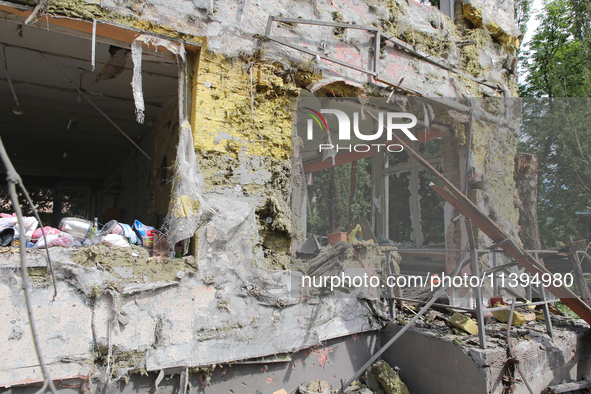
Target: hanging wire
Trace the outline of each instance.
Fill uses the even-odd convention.
[[[5,73],[8,83],[14,99],[16,106],[13,110],[13,113],[17,115],[22,115],[24,112],[20,106],[20,103],[17,96],[11,79],[9,74],[7,60],[6,51],[6,47],[7,46],[3,45],[3,53],[4,61],[3,61]]]

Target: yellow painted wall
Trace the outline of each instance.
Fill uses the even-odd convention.
[[[194,84],[192,108],[192,125],[195,141],[195,148],[203,153],[212,152],[223,153],[235,157],[242,151],[248,155],[269,156],[276,160],[288,159],[291,153],[291,99],[299,94],[295,84],[278,75],[282,72],[281,68],[269,63],[251,62],[246,59],[229,59],[221,55],[202,50]]]

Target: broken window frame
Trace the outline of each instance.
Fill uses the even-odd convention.
[[[415,248],[419,248],[423,246],[424,239],[425,239],[422,228],[420,196],[419,192],[421,171],[428,171],[425,167],[421,166],[418,162],[410,157],[407,162],[394,165],[390,167],[388,156],[385,155],[382,173],[383,181],[382,191],[384,198],[382,202],[382,210],[384,219],[382,230],[385,238],[390,239],[390,222],[389,224],[390,213],[389,202],[391,197],[389,190],[389,176],[398,176],[403,173],[410,172],[409,179],[409,187],[411,195],[409,203],[410,207],[410,218],[412,226],[411,238],[410,242],[413,243]],[[432,166],[443,166],[443,158],[440,153],[438,156],[427,160]],[[420,143],[412,141],[411,147],[416,150],[419,150]],[[444,219],[442,212],[441,220],[443,223]],[[444,246],[442,245],[432,245],[435,246]],[[392,241],[398,242],[397,239]]]

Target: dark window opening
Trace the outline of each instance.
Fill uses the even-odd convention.
[[[444,227],[444,200],[429,187],[430,183],[435,180],[433,175],[420,166],[404,152],[390,154],[386,155],[385,183],[387,202],[385,206],[387,210],[387,224],[385,229],[387,238],[406,247],[415,247],[436,246],[443,245],[445,240]],[[441,171],[441,138],[436,138],[420,144],[414,142],[412,148],[415,149],[437,169]]]
[[[131,85],[133,65],[129,44],[105,43],[97,36],[95,70],[91,64],[91,41],[75,36],[30,26],[21,27],[11,21],[0,21],[0,61],[6,66],[19,102],[18,111],[4,71],[0,75],[0,134],[9,156],[35,201],[45,224],[56,227],[62,217],[73,216],[92,220],[95,216],[102,225],[113,218],[129,225],[136,219],[150,226],[159,227],[168,207],[167,203],[156,206],[155,201],[163,191],[162,184],[170,174],[167,170],[173,160],[178,131],[170,126],[178,122],[178,67],[175,58],[162,51],[158,53],[145,49],[142,58],[142,88],[145,104],[145,124],[138,124],[135,119],[135,107]],[[82,96],[87,97],[99,108],[151,158],[145,156]],[[12,213],[4,184],[0,194],[3,212]],[[79,95],[75,87],[84,93]],[[24,214],[30,214],[27,206]]]
[[[421,0],[421,4],[429,5],[437,8],[443,13],[452,19],[452,21],[454,20],[455,4],[455,0]]]

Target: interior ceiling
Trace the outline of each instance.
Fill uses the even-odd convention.
[[[149,126],[164,106],[177,98],[177,81],[178,69],[175,60],[165,51],[161,55],[144,52],[142,64],[146,122],[143,126],[135,121],[135,109],[131,85],[133,64],[130,53],[123,71],[113,79],[97,81],[97,77],[105,65],[111,58],[110,44],[101,43],[97,36],[95,72],[91,67],[91,41],[86,39],[46,30],[42,21],[39,28],[27,26],[22,27],[12,22],[0,21],[0,103],[0,135],[13,164],[21,176],[51,179],[67,178],[90,179],[102,179],[117,168],[135,147],[106,119],[81,96],[41,53],[54,64],[127,134],[136,141],[140,138],[153,138],[153,133]],[[4,67],[4,53],[7,61],[8,71],[23,112],[20,116],[13,113],[16,105],[10,90]],[[153,156],[153,151],[147,151],[148,155]],[[148,160],[142,154],[140,160]]]

